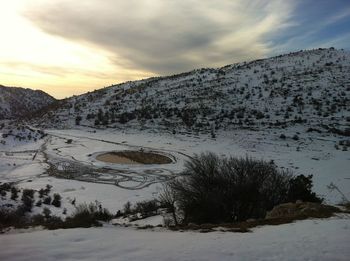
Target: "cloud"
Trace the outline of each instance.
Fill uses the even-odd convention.
[[[234,62],[263,57],[267,55],[271,50],[269,38],[280,30],[285,29],[293,25],[291,19],[294,10],[293,1],[273,0],[224,0],[220,1],[204,0],[146,0],[142,1],[134,0],[87,0],[83,1],[57,0],[48,1],[40,0],[30,0],[23,11],[23,15],[38,27],[47,33],[106,50],[114,54],[111,58],[114,63],[126,68],[159,74],[166,74],[184,71],[200,67],[219,66]]]
[[[290,20],[294,25],[285,30],[281,31],[273,37],[271,38],[273,47],[270,55],[282,54],[291,51],[333,46],[336,48],[341,48],[348,47],[350,43],[347,36],[349,32],[348,28],[350,24],[350,8],[348,0],[335,0],[331,1],[325,0],[318,0],[316,5],[314,0],[295,0],[296,5]]]

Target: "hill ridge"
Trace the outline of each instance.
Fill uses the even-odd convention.
[[[17,119],[27,115],[30,115],[56,101],[53,97],[41,90],[33,90],[28,88],[14,87],[7,87],[3,85],[0,85],[0,119]]]
[[[74,128],[78,125],[94,127],[131,128],[141,128],[160,129],[174,132],[183,130],[195,132],[213,132],[220,129],[243,128],[282,127],[298,124],[308,125],[312,127],[346,128],[349,121],[350,74],[350,53],[332,48],[326,49],[319,49],[294,52],[269,58],[233,64],[217,68],[204,68],[170,76],[154,77],[137,81],[131,81],[111,86],[64,100],[61,105],[50,111],[40,120],[34,120],[38,125],[67,128]]]

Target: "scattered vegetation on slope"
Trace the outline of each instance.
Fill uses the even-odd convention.
[[[349,99],[349,81],[350,53],[343,50],[337,50],[330,48],[296,52],[271,58],[230,65],[216,69],[201,69],[173,76],[153,78],[115,85],[82,95],[67,99],[57,107],[33,121],[43,126],[58,127],[73,127],[77,125],[101,128],[140,128],[161,129],[173,133],[203,132],[215,137],[217,131],[233,128],[283,128],[298,125],[310,126],[322,132],[348,136],[349,132],[347,125],[350,120]]]
[[[59,194],[55,193],[52,200],[50,195],[51,189],[49,185],[37,191],[30,189],[23,189],[22,191],[12,184],[10,183],[0,184],[0,194],[1,198],[0,213],[0,231],[8,227],[23,228],[38,226],[42,226],[48,229],[70,228],[81,227],[101,226],[100,221],[110,221],[114,216],[98,202],[87,204],[81,204],[76,206],[72,215],[65,217],[52,215],[52,213],[49,207],[51,205],[58,209],[61,208],[61,197]],[[66,209],[62,209],[62,213],[66,216]],[[36,206],[36,213],[33,213],[33,207]],[[38,208],[42,210],[42,213],[37,213]],[[2,203],[7,201],[11,203]],[[22,197],[18,197],[20,193]],[[12,201],[8,201],[9,197]],[[36,197],[38,199],[35,204]]]

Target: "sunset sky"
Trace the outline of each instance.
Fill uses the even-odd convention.
[[[215,67],[246,60],[261,58],[296,50],[323,47],[332,47],[350,49],[350,0],[223,0],[219,1],[205,0],[86,0],[82,1],[62,0],[12,0],[2,1],[0,11],[0,84],[8,86],[17,86],[43,90],[57,98],[63,98],[124,81],[140,79],[152,76],[178,73],[201,67]]]

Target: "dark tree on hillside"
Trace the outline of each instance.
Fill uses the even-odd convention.
[[[102,109],[100,109],[98,110],[97,119],[100,123],[101,122],[103,121],[103,113]]]
[[[75,124],[78,125],[80,125],[80,123],[82,119],[83,118],[79,115],[78,115],[75,120]]]

